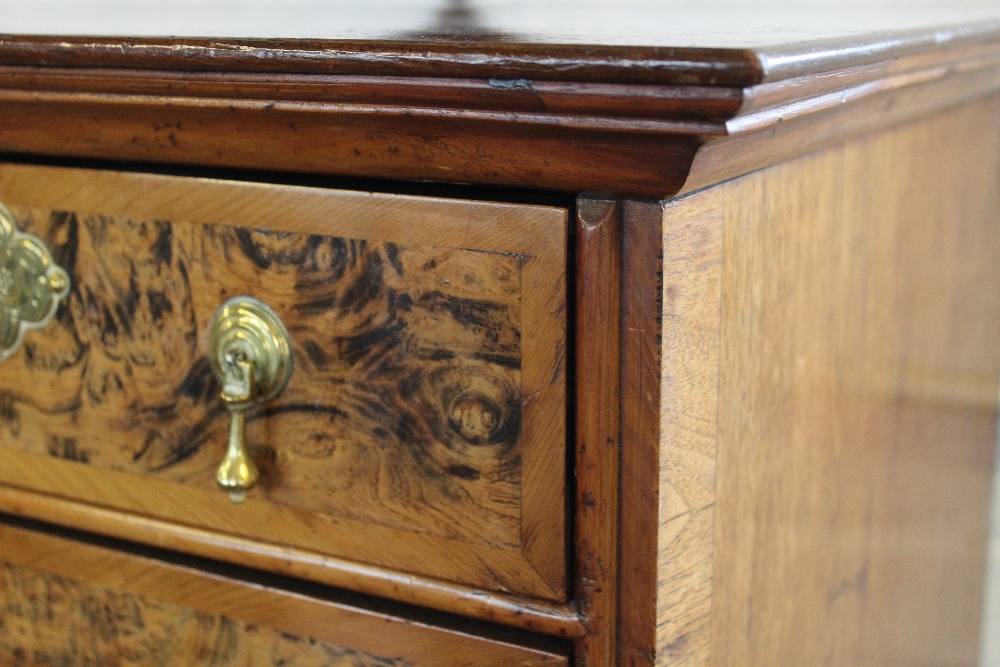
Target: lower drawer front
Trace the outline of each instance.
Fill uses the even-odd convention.
[[[348,667],[458,666],[569,665],[564,655],[415,623],[397,617],[248,584],[236,580],[43,533],[24,527],[0,523],[0,665],[172,665],[227,667],[327,666]]]
[[[161,532],[184,531],[185,538],[215,545],[214,533],[283,549],[276,562],[307,561],[324,573],[353,562],[489,589],[558,601],[565,599],[565,393],[566,211],[554,208],[422,198],[76,169],[0,164],[0,197],[22,228],[44,242],[69,276],[70,290],[51,323],[27,333],[20,349],[0,364],[0,483],[123,514],[112,534],[138,540],[150,538],[129,532],[140,518],[155,520]],[[216,487],[215,474],[226,453],[230,418],[209,358],[210,324],[221,304],[245,294],[270,306],[289,332],[293,371],[283,392],[247,411],[245,439],[261,479],[239,505]]]

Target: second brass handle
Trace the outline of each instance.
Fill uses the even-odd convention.
[[[221,395],[230,414],[230,427],[226,455],[216,474],[217,484],[228,493],[233,503],[240,503],[259,480],[259,472],[248,452],[245,434],[246,411],[253,406],[270,400],[279,394],[287,384],[293,369],[289,334],[277,314],[263,302],[248,296],[231,298],[217,310],[210,325],[208,342],[209,362],[215,375],[222,385]]]

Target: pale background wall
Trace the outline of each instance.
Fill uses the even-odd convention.
[[[0,33],[209,36],[214,37],[375,38],[433,30],[456,21],[456,11],[462,15],[461,22],[501,33],[512,32],[546,41],[570,38],[619,44],[658,44],[672,46],[750,46],[780,43],[804,41],[813,38],[950,25],[999,16],[997,0],[59,0],[0,0]],[[670,22],[662,21],[662,5],[671,6]],[[587,12],[594,7],[614,9],[609,12]],[[781,16],[779,25],[772,17]]]
[[[578,5],[611,4],[641,7],[643,0],[546,0],[544,5],[526,0],[339,0],[335,3],[328,0],[0,0],[0,33],[178,35],[284,37],[323,37],[349,29],[356,38],[375,37],[431,28],[440,21],[442,10],[458,6],[475,10],[477,23],[502,31],[531,31],[533,25],[551,24],[554,14],[565,24],[567,33],[584,34],[596,29],[607,35],[610,27],[573,24],[582,14],[572,11]],[[782,26],[790,41],[808,38],[811,32],[856,32],[859,26],[907,27],[912,22],[923,26],[939,12],[947,23],[954,22],[954,9],[949,2],[917,0],[764,0],[764,5],[788,7],[788,26]],[[756,31],[773,41],[771,26],[758,26],[761,1],[749,3],[741,0],[672,0],[678,9],[672,26],[627,25],[632,12],[621,11],[623,25],[615,27],[627,41],[646,39],[653,34],[662,39],[666,31],[675,45],[697,44],[713,31],[711,12],[743,13],[741,35]],[[990,565],[984,620],[982,667],[1000,667],[1000,464],[995,482]],[[962,0],[963,20],[998,14],[996,0]],[[817,11],[822,25],[815,25]]]

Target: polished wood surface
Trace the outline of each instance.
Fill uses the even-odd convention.
[[[39,91],[0,91],[0,150],[8,153],[51,158],[71,156],[174,165],[226,167],[392,179],[427,180],[552,189],[570,192],[627,192],[659,196],[680,188],[699,142],[693,136],[670,134],[659,136],[614,127],[635,123],[571,118],[565,121],[557,115],[437,108],[221,98],[87,94]],[[640,120],[639,124],[665,125],[660,121]],[[697,130],[706,129],[704,122],[695,122]]]
[[[589,634],[577,645],[576,666],[585,667],[614,664],[617,643],[616,633],[618,546],[610,531],[617,525],[620,446],[620,332],[621,208],[618,201],[595,198],[582,198],[577,201],[576,248],[577,276],[585,269],[589,278],[577,280],[575,287],[576,322],[576,482],[576,602]]]
[[[0,598],[4,611],[0,632],[0,660],[9,665],[65,664],[271,666],[403,667],[407,665],[489,667],[516,665],[568,665],[567,658],[551,650],[523,647],[506,640],[488,639],[467,632],[433,627],[422,622],[246,582],[190,568],[9,525],[0,525]]]
[[[347,0],[297,0],[279,8],[258,0],[243,0],[237,13],[227,3],[208,0],[179,11],[167,0],[141,0],[142,11],[126,11],[132,2],[92,0],[84,7],[70,0],[51,0],[43,5],[27,0],[4,0],[5,32],[25,34],[84,35],[96,42],[95,35],[143,36],[142,46],[168,35],[225,37],[213,43],[222,52],[250,44],[279,44],[285,51],[304,41],[321,40],[348,46],[330,50],[329,58],[350,57],[352,43],[363,43],[375,54],[372,42],[406,52],[407,43],[426,42],[431,52],[468,45],[467,53],[513,52],[541,57],[554,46],[573,47],[583,52],[596,46],[637,47],[653,53],[682,48],[668,57],[682,62],[688,49],[753,49],[772,53],[773,66],[802,67],[809,61],[878,58],[884,54],[869,45],[873,35],[891,50],[928,40],[934,43],[965,35],[953,26],[999,19],[1000,10],[988,0],[908,0],[904,11],[894,2],[839,0],[821,3],[786,0],[759,0],[749,5],[739,0],[703,0],[696,4],[679,0],[591,0],[571,3],[555,0]],[[819,48],[806,46],[819,40],[835,41],[836,47]],[[926,30],[930,26],[940,26],[937,42]],[[199,40],[185,39],[176,43],[195,47]]]
[[[898,59],[880,65],[802,76],[749,89],[741,112],[726,122],[726,136],[707,137],[693,160],[685,182],[677,193],[691,192],[734,177],[840,143],[855,137],[878,131],[977,99],[1000,89],[1000,50],[994,45],[984,48],[959,49]]]
[[[1000,315],[1000,242],[995,215],[1000,206],[998,100],[993,99],[873,139],[734,183],[727,194],[723,305],[714,612],[715,655],[733,661],[917,664],[976,664],[987,513],[995,431]],[[748,633],[752,618],[769,618],[768,626]],[[778,271],[762,258],[783,257]]]
[[[337,664],[364,667],[399,665],[400,661],[319,643],[309,639],[194,611],[180,606],[10,565],[0,567],[0,594],[7,609],[0,633],[0,660],[9,665],[27,664],[28,655],[37,664],[167,664],[181,660],[190,665],[282,665],[290,663],[305,667]]]
[[[550,43],[520,40],[428,41],[419,38],[358,41],[9,36],[0,38],[0,151],[36,156],[70,156],[177,165],[214,166],[369,177],[465,182],[660,199],[691,191],[1000,89],[1000,24],[958,12],[955,25],[928,22],[923,30],[830,37],[827,41],[752,47],[678,48]]]
[[[0,508],[11,514],[246,567],[240,578],[299,578],[352,591],[358,606],[388,610],[393,619],[428,613],[441,633],[461,622],[431,609],[476,618],[476,639],[512,635],[576,665],[973,664],[997,377],[998,274],[1000,14],[994,2],[920,2],[884,9],[876,3],[621,3],[423,2],[391,4],[286,3],[270,34],[239,31],[267,13],[252,0],[215,36],[162,37],[153,29],[79,36],[85,25],[129,25],[109,16],[71,23],[77,35],[28,34],[8,11],[0,44],[0,186],[18,194],[18,211],[60,249],[75,248],[94,313],[81,297],[18,363],[47,364],[57,330],[88,359],[81,376],[55,371],[58,387],[118,377],[125,397],[156,397],[192,374],[178,322],[203,321],[227,290],[261,289],[313,344],[295,349],[303,364],[295,401],[261,413],[254,426],[266,439],[291,435],[294,461],[257,445],[269,481],[237,510],[212,486],[204,447],[217,442],[210,395],[192,399],[206,417],[194,438],[178,438],[166,402],[124,401],[95,420],[49,419],[13,403],[19,395],[54,401],[19,370],[0,415],[20,447],[0,446]],[[314,609],[298,598],[268,615],[238,622],[291,633],[275,652],[303,637],[384,658],[380,632],[361,622],[358,641],[284,625]],[[145,437],[154,432],[198,444],[193,455],[146,471]],[[555,208],[310,190],[267,181],[518,202],[556,202]],[[125,375],[121,340],[136,350],[165,350],[186,362]],[[339,242],[354,259],[324,302],[325,287],[300,278],[334,257]],[[372,332],[350,378],[379,387],[365,395],[330,382],[362,332]],[[433,367],[478,368],[464,401],[447,401]],[[220,8],[209,1],[185,14],[153,0],[143,17],[163,30]],[[350,286],[369,286],[346,330],[329,320]],[[181,258],[203,294],[185,303],[176,265]],[[94,452],[87,424],[126,434]],[[224,174],[248,181],[221,197],[218,184],[192,177]],[[169,259],[156,260],[151,238],[170,228]],[[301,454],[332,440],[332,453],[310,468]],[[338,405],[360,428],[343,430],[343,415],[294,407]],[[170,603],[215,617],[229,613],[181,599]],[[521,659],[481,643],[481,661]],[[88,570],[78,586],[120,588]],[[93,399],[82,391],[77,412],[91,415]],[[96,219],[118,240],[98,243]],[[118,347],[107,341],[105,321],[117,326]],[[57,174],[89,173],[86,186]],[[109,170],[71,172],[28,164]],[[350,481],[327,492],[338,470]],[[312,32],[289,29],[306,15]],[[414,371],[427,391],[410,392]]]
[[[619,516],[618,641],[617,665],[652,664],[657,624],[656,609],[659,479],[659,444],[661,403],[660,380],[660,326],[662,307],[663,263],[662,204],[654,202],[621,202],[622,217],[621,418],[621,481]]]
[[[664,323],[658,664],[976,664],[988,505],[995,436],[1000,314],[1000,237],[997,233],[1000,100],[993,98],[706,190],[667,206],[664,216]]]
[[[652,664],[707,665],[712,663],[711,641],[714,531],[716,511],[716,465],[718,446],[718,386],[720,370],[720,316],[724,185],[666,205],[663,212],[662,365],[658,511],[658,536],[655,643],[649,648],[656,661],[636,661],[635,665]]]
[[[72,292],[54,324],[37,333],[0,370],[4,408],[2,420],[6,483],[161,519],[475,586],[558,601],[565,599],[564,421],[557,417],[565,410],[565,212],[559,209],[454,202],[85,171],[1,166],[0,194],[26,229],[44,239],[71,275]],[[272,305],[292,333],[296,369],[284,393],[249,413],[247,437],[263,480],[242,505],[232,507],[213,479],[225,449],[228,417],[205,359],[208,320],[227,297],[246,292]]]
[[[147,38],[0,34],[0,64],[17,66],[108,67],[119,69],[176,70],[227,72],[265,72],[295,74],[337,74],[400,77],[449,77],[494,80],[537,80],[663,84],[749,84],[761,81],[764,73],[752,52],[747,50],[650,48],[509,41],[436,41],[410,36],[397,40],[310,40],[252,39],[222,40],[160,36]],[[980,29],[996,29],[990,23]]]
[[[588,634],[575,606],[489,592],[477,588],[329,556],[324,554],[251,540],[237,536],[195,528],[172,521],[159,520],[0,484],[0,506],[9,514],[146,544],[329,585],[391,600],[462,615],[562,638],[578,639]]]

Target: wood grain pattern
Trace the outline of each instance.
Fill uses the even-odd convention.
[[[275,229],[227,225],[237,221],[216,202],[204,215],[223,224],[193,224],[150,206],[145,216],[106,213],[110,200],[91,208],[68,207],[49,183],[19,198],[18,184],[51,177],[68,191],[83,191],[97,184],[91,172],[7,167],[0,174],[0,189],[25,228],[45,239],[72,276],[72,292],[54,325],[28,340],[22,352],[1,368],[4,447],[87,465],[86,477],[102,485],[157,481],[199,504],[215,494],[214,477],[229,423],[205,358],[205,330],[215,308],[230,295],[249,293],[273,306],[292,333],[296,370],[283,395],[250,413],[247,438],[264,475],[255,499],[263,506],[298,515],[311,537],[299,536],[235,507],[220,515],[211,500],[203,518],[186,517],[185,522],[368,561],[369,554],[327,542],[343,522],[413,535],[445,552],[455,542],[472,544],[474,552],[508,552],[522,563],[470,576],[479,561],[451,574],[406,556],[406,569],[490,588],[562,599],[565,585],[562,500],[564,426],[559,418],[564,337],[561,211],[537,209],[555,237],[536,249],[512,254],[499,238],[499,248],[451,245],[418,210],[435,202],[417,202],[406,223],[424,230],[395,238],[370,227],[365,238],[296,233],[266,218],[257,218]],[[101,488],[89,492],[53,484],[49,467],[11,482],[128,510],[167,514]],[[107,191],[128,209],[130,198],[158,184],[196,200],[183,180],[120,176],[120,188]],[[217,198],[230,197],[239,218],[256,186],[221,184],[200,184]],[[336,194],[316,191],[330,233],[338,228]],[[284,211],[287,227],[310,226]],[[480,222],[472,216],[451,222],[452,228]],[[308,530],[311,515],[327,530]],[[369,540],[362,548],[378,552],[380,541]],[[523,327],[522,317],[542,317]],[[393,564],[393,552],[377,563]]]
[[[0,633],[0,660],[9,665],[62,664],[276,666],[285,665],[356,667],[454,666],[497,667],[512,665],[567,665],[567,659],[555,652],[433,627],[407,619],[204,573],[197,570],[4,524],[0,529],[0,602],[4,610]]]
[[[523,257],[429,247],[409,248],[357,239],[143,220],[78,212],[14,209],[22,228],[47,241],[61,264],[70,267],[73,288],[59,322],[27,340],[23,356],[1,367],[4,445],[27,451],[211,489],[229,421],[206,360],[203,334],[215,306],[242,290],[274,306],[293,335],[294,379],[281,395],[249,414],[247,439],[263,467],[259,494],[278,504],[455,539],[477,538],[509,546],[520,542],[520,267]]]
[[[368,105],[338,105],[246,100],[0,91],[0,150],[10,153],[98,158],[149,163],[243,168],[377,178],[489,184],[568,191],[627,192],[658,196],[681,185],[699,142],[683,134],[650,135],[617,128],[634,122],[583,118],[578,123],[553,114],[529,115],[499,111],[463,113],[448,108],[423,111],[405,107],[379,108]],[[510,120],[524,121],[511,129]],[[663,127],[660,121],[640,121]],[[665,125],[682,130],[674,121]],[[707,129],[701,121],[696,129]]]
[[[660,483],[660,362],[663,277],[663,211],[660,203],[625,201],[622,205],[622,238],[621,473],[619,520],[618,639],[617,665],[633,667],[655,665],[657,616],[658,544],[658,522]]]
[[[665,205],[663,216],[662,368],[659,470],[658,544],[656,606],[656,665],[708,665],[712,663],[711,642],[713,571],[718,433],[718,390],[720,355],[720,314],[724,186],[718,187]]]
[[[999,100],[995,97],[743,178],[675,202],[665,209],[664,366],[661,516],[681,518],[661,525],[659,664],[976,664],[1000,351],[1000,238],[995,223],[1000,204]],[[669,407],[682,395],[689,420]],[[677,284],[670,280],[672,264],[680,271]]]
[[[918,119],[945,109],[969,102],[996,91],[1000,85],[1000,68],[996,55],[984,57],[974,55],[965,59],[933,63],[923,69],[895,73],[890,70],[884,76],[866,77],[860,81],[851,81],[848,71],[780,82],[763,88],[786,89],[778,96],[788,96],[787,100],[765,109],[752,109],[730,120],[725,137],[709,137],[697,153],[684,184],[677,192],[688,193],[731,178],[832,146],[858,136],[884,130],[900,123]],[[827,89],[814,95],[801,95],[812,87],[810,79],[819,79]]]
[[[147,70],[93,67],[49,67],[0,66],[0,88],[9,91],[51,92],[159,97],[260,100],[362,105],[387,111],[396,106],[410,110],[455,108],[481,112],[496,111],[652,119],[697,120],[728,118],[740,109],[744,97],[739,88],[716,86],[631,84],[616,82],[584,82],[486,78],[402,77],[382,77],[367,75],[204,71],[200,72],[165,70],[153,73]]]
[[[581,197],[577,203],[576,267],[579,278],[576,283],[576,496],[576,601],[589,634],[577,643],[576,664],[580,667],[593,667],[614,664],[617,650],[617,593],[618,547],[617,541],[620,439],[620,336],[621,204],[615,200]]]
[[[993,457],[1000,334],[1000,241],[995,216],[1000,209],[998,100],[993,99],[737,183],[727,193],[726,227],[720,408],[714,628],[716,655],[735,661],[781,663],[976,664],[987,509]],[[760,261],[782,256],[781,270]],[[767,627],[754,628],[752,618],[768,618]]]
[[[83,157],[178,165],[218,166],[382,178],[435,180],[614,194],[660,199],[710,185],[1000,88],[1000,33],[995,22],[828,42],[828,49],[788,45],[767,49],[665,49],[656,47],[502,43],[264,41],[21,37],[0,37],[0,151],[33,155]]]
[[[575,639],[585,636],[586,630],[574,606],[521,597],[488,592],[478,588],[329,556],[296,548],[291,548],[146,517],[69,500],[65,498],[0,485],[0,506],[8,514],[114,537],[325,584],[370,595],[510,626],[556,637]]]
[[[1,35],[0,40],[0,64],[17,66],[41,64],[65,67],[109,67],[177,70],[341,74],[380,76],[441,76],[492,79],[671,84],[748,84],[758,82],[763,74],[752,53],[740,50],[667,48],[560,44],[510,41],[450,41],[421,39],[412,35],[393,40],[366,40],[250,39],[224,40],[189,38],[146,38]]]
[[[314,642],[308,639],[193,611],[182,607],[109,589],[93,587],[63,578],[5,565],[0,570],[0,595],[5,611],[0,629],[0,658],[6,665],[51,664],[104,664],[127,665],[184,663],[190,665],[282,665],[362,667],[393,667],[405,665],[402,661],[377,657]]]
[[[781,1],[756,3],[720,2],[694,7],[679,2],[631,3],[625,8],[608,1],[580,6],[571,17],[556,3],[538,3],[540,11],[526,12],[518,6],[491,6],[488,13],[497,25],[476,24],[476,19],[487,19],[474,7],[466,8],[456,25],[454,11],[443,30],[412,25],[395,34],[387,33],[388,19],[373,22],[365,12],[351,13],[349,3],[335,3],[323,8],[338,13],[338,20],[317,27],[314,20],[308,30],[314,38],[325,32],[326,39],[247,39],[245,33],[222,39],[166,36],[148,24],[143,37],[6,34],[0,37],[0,63],[8,65],[44,64],[73,67],[133,67],[162,70],[361,74],[383,76],[442,76],[567,81],[740,86],[899,59],[914,55],[994,40],[1000,27],[1000,11],[981,3],[965,2],[911,7],[905,14],[888,7],[860,7],[853,3],[796,6]],[[447,8],[427,4],[420,8],[427,24],[449,12]],[[153,20],[153,12],[134,18]],[[139,35],[135,30],[115,34]]]

